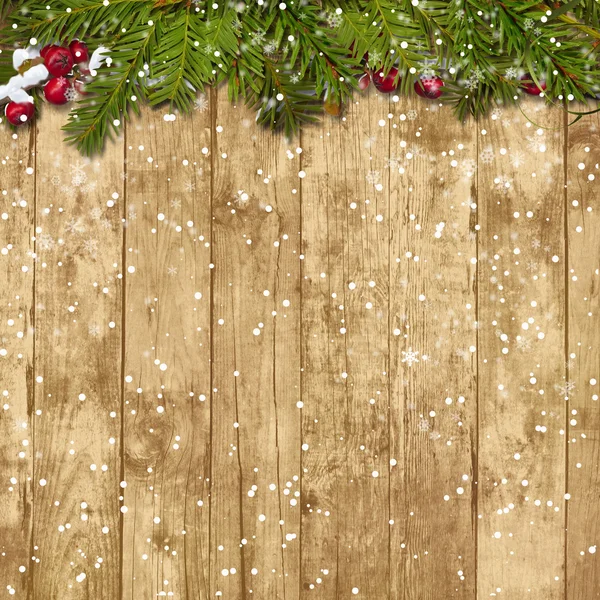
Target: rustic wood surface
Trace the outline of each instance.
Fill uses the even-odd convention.
[[[34,128],[0,134],[0,596],[41,600],[260,599],[473,600],[477,599],[590,600],[600,597],[600,408],[600,229],[597,182],[600,159],[600,118],[595,114],[570,126],[563,110],[532,100],[477,121],[457,122],[448,108],[418,99],[394,99],[374,93],[356,97],[342,119],[328,118],[290,141],[257,127],[249,110],[231,105],[221,89],[200,97],[193,115],[166,122],[161,111],[143,110],[99,156],[86,160],[60,141],[65,112],[46,109]]]

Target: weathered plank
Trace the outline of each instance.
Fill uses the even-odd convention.
[[[509,597],[526,595],[532,600],[564,599],[564,528],[566,387],[565,376],[565,263],[564,230],[563,115],[559,109],[549,109],[538,99],[523,103],[522,109],[538,126],[514,111],[495,114],[479,123],[478,185],[479,306],[478,374],[479,378],[478,593],[482,598],[501,593]]]
[[[600,598],[600,568],[596,554],[600,543],[600,412],[598,404],[600,373],[600,285],[600,223],[597,206],[600,153],[600,121],[597,115],[585,117],[568,129],[568,149],[566,197],[568,253],[567,293],[567,347],[566,378],[570,385],[567,421],[568,440],[567,471],[567,493],[571,495],[567,507],[567,598],[574,600]]]
[[[305,129],[302,136],[302,165],[306,175],[302,182],[302,250],[304,255],[302,286],[303,400],[302,557],[303,597],[336,598],[348,597],[383,598],[388,592],[389,503],[388,318],[389,179],[386,170],[389,147],[388,98],[373,92],[357,98],[343,121],[326,119],[322,126]]]
[[[220,592],[224,598],[299,598],[300,521],[300,377],[300,226],[299,161],[294,144],[255,126],[251,111],[229,104],[226,88],[216,91],[212,152],[214,169],[213,208],[213,400],[212,423],[211,551],[211,598]]]
[[[391,371],[390,504],[391,532],[391,596],[417,600],[436,600],[440,598],[475,599],[476,573],[477,390],[476,383],[476,232],[475,228],[477,139],[475,121],[459,123],[449,108],[416,98],[403,98],[393,105],[389,170],[391,197],[390,287]]]
[[[63,143],[60,128],[67,118],[64,111],[47,109],[38,123],[36,165],[36,252],[38,256],[35,266],[35,401],[34,448],[35,452],[33,553],[40,562],[34,567],[33,598],[117,598],[120,592],[120,532],[118,499],[120,474],[121,354],[122,246],[121,210],[123,191],[123,140],[108,144],[104,154],[89,161],[83,159],[75,149]]]
[[[33,376],[34,352],[33,329],[34,325],[35,198],[35,128],[21,130],[13,137],[7,126],[1,126],[0,131],[0,309],[2,316],[0,323],[0,474],[2,478],[0,489],[0,588],[17,597],[31,596],[31,533],[32,519],[33,429],[34,383]]]
[[[126,139],[126,196],[123,204],[125,223],[125,262],[124,459],[124,504],[123,599],[167,597],[209,599],[209,544],[211,413],[211,348],[211,197],[210,114],[201,97],[197,105],[201,110],[175,121],[163,121],[163,111],[145,109],[140,119],[128,124]]]

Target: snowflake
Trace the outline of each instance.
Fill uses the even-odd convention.
[[[290,83],[295,84],[299,83],[300,79],[300,75],[297,73],[295,73],[290,76]]]
[[[539,37],[540,36],[542,35],[542,29],[538,27],[533,30],[534,35]]]
[[[369,55],[367,62],[367,66],[371,68],[374,68],[378,66],[382,61],[382,54],[376,51],[371,51]]]
[[[208,108],[209,104],[205,94],[200,94],[196,99],[194,103],[194,109],[197,111],[201,112],[205,112]]]
[[[91,257],[95,259],[97,257],[98,245],[98,240],[93,239],[89,239],[85,240],[83,244],[84,250],[89,253]]]
[[[189,192],[191,192],[195,190],[195,186],[196,187],[194,182],[186,182],[184,186],[186,191]]]
[[[265,43],[265,39],[266,33],[263,31],[259,30],[256,32],[251,34],[252,42],[251,40],[252,45],[262,45]]]
[[[70,102],[74,100],[79,97],[79,95],[77,91],[74,87],[70,87],[65,91],[64,96],[67,102]]]
[[[412,109],[411,109],[407,111],[406,115],[408,119],[408,120],[412,121],[416,120],[418,114],[416,110]]]
[[[461,169],[464,174],[468,177],[472,177],[475,173],[477,169],[477,164],[475,160],[471,159],[464,159],[461,163]]]
[[[71,233],[82,233],[86,231],[86,228],[81,217],[76,218],[78,219],[72,218],[65,224],[65,231]]]
[[[430,430],[430,424],[428,420],[422,417],[421,418],[418,426],[420,431],[424,431],[425,432]]]
[[[389,157],[386,161],[388,167],[391,168],[399,168],[403,163],[401,158],[397,157]]]
[[[242,208],[246,207],[250,199],[250,197],[248,193],[247,193],[243,190],[238,190],[236,194],[234,196],[234,202],[238,207]]]
[[[502,110],[499,108],[497,107],[492,110],[491,115],[492,119],[495,120],[499,119],[502,115]]]
[[[526,265],[526,269],[530,272],[534,272],[538,270],[538,266],[539,266],[537,262],[533,261],[529,260]]]
[[[170,202],[170,206],[175,209],[179,209],[181,206],[181,200],[179,199],[172,199]]]
[[[504,175],[500,175],[494,178],[494,187],[496,191],[506,195],[512,184],[512,180],[508,177]]]
[[[52,185],[57,186],[59,186],[61,182],[60,176],[56,175],[52,177],[51,180]]]
[[[402,351],[402,355],[403,357],[401,362],[407,363],[410,368],[414,363],[419,363],[418,355],[419,357],[419,352],[412,350],[412,347],[409,347],[408,351]]]
[[[505,74],[505,78],[508,80],[516,79],[518,75],[518,70],[514,67],[510,67],[506,70]]]
[[[177,275],[177,268],[173,266],[169,266],[167,269],[167,273],[169,276],[173,276]]]
[[[532,248],[537,249],[539,249],[541,246],[541,242],[539,239],[535,238],[534,238],[531,243]]]
[[[328,12],[326,18],[327,23],[330,28],[335,29],[339,27],[343,23],[343,19],[342,15],[335,12]]]
[[[518,349],[524,352],[531,350],[532,345],[531,340],[529,337],[525,336],[517,336],[516,341],[516,345]]]
[[[102,211],[103,210],[98,207],[94,207],[90,212],[90,217],[94,220],[98,220],[100,219],[102,215]]]
[[[525,163],[525,156],[522,152],[518,151],[517,151],[510,155],[510,162],[513,167],[517,169]]]
[[[485,76],[483,71],[479,68],[476,68],[470,76],[466,79],[466,85],[470,91],[474,91],[478,87],[479,83],[485,80]]]
[[[381,181],[381,173],[378,171],[369,171],[365,177],[368,183],[372,185],[376,185],[380,183]]]
[[[274,41],[269,41],[263,45],[263,52],[268,56],[274,55],[277,51],[277,43]]]
[[[96,182],[87,182],[87,183],[81,186],[80,189],[83,193],[89,193],[93,192],[96,188],[97,185]]]
[[[569,394],[575,390],[576,385],[574,381],[567,381],[562,385],[555,384],[554,388],[559,394],[564,397],[568,397]]]
[[[96,324],[91,322],[88,326],[88,334],[95,337],[99,335],[100,331],[100,327]]]
[[[431,431],[429,435],[429,439],[433,441],[436,441],[441,438],[441,434],[439,432],[435,431]]]
[[[83,185],[87,180],[87,175],[84,170],[86,165],[83,164],[78,161],[75,164],[71,165],[71,185],[77,187]]]
[[[209,55],[213,55],[214,51],[214,46],[210,45],[212,44],[207,44],[204,50],[205,54]]]
[[[50,250],[55,246],[55,242],[51,235],[43,233],[36,237],[36,247],[40,250]]]
[[[105,218],[100,221],[100,223],[101,227],[106,230],[112,230],[112,224],[110,220]]]
[[[137,219],[137,214],[133,208],[130,208],[128,214],[128,219],[129,221],[133,221]]]
[[[530,18],[526,18],[523,23],[523,26],[525,30],[530,30],[534,28],[535,27],[535,23],[534,19]]]
[[[483,164],[491,164],[495,158],[495,154],[492,148],[490,147],[485,148],[480,154],[479,158]]]

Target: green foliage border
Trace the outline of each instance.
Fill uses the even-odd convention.
[[[0,48],[0,82],[12,77],[12,48],[26,46],[33,39],[38,44],[59,43],[81,38],[93,49],[101,45],[110,48],[111,65],[102,67],[87,88],[90,93],[75,103],[65,127],[67,139],[88,155],[101,150],[105,139],[118,131],[128,114],[139,111],[140,102],[168,106],[169,111],[187,112],[195,107],[199,91],[226,81],[231,101],[243,100],[257,109],[257,122],[293,134],[304,123],[317,120],[324,104],[337,108],[350,98],[365,67],[371,70],[398,68],[398,94],[414,93],[414,83],[422,74],[437,74],[445,80],[441,101],[452,104],[459,119],[487,112],[492,106],[516,103],[522,93],[523,75],[538,85],[545,81],[548,102],[594,101],[600,89],[598,50],[600,43],[600,3],[596,0],[571,0],[567,2],[458,0],[292,0],[280,1],[264,0],[46,0],[0,0]]]

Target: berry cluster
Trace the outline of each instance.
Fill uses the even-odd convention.
[[[90,76],[90,72],[88,63],[89,53],[86,43],[74,39],[68,46],[52,45],[45,46],[40,52],[41,57],[50,77],[43,87],[44,96],[49,103],[56,105],[62,105],[74,99],[76,93],[85,94],[85,86]],[[21,125],[31,120],[35,112],[33,100],[24,102],[10,102],[6,105],[5,114],[8,121],[14,125]]]

